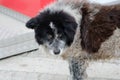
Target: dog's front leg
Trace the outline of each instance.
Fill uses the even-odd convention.
[[[71,58],[69,61],[70,75],[72,79],[73,80],[86,80],[87,78],[86,69],[88,65],[87,60],[85,59],[75,58]]]

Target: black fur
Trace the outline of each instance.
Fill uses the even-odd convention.
[[[48,9],[47,11],[42,12],[37,16],[29,20],[26,24],[27,27],[35,30],[35,37],[37,41],[39,44],[43,44],[45,40],[46,42],[46,40],[48,41],[52,41],[52,39],[50,40],[48,40],[47,35],[50,35],[48,34],[52,35],[52,38],[54,38],[54,34],[52,29],[51,29],[49,25],[51,21],[52,22],[53,22],[55,26],[56,29],[57,27],[58,33],[58,34],[62,34],[62,35],[61,39],[65,39],[66,43],[67,46],[71,46],[70,45],[73,41],[75,33],[77,26],[77,24],[74,18],[68,14],[63,11],[59,11],[51,13]]]

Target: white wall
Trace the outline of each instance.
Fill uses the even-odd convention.
[[[103,4],[106,3],[117,1],[120,1],[118,0],[88,0],[91,2],[95,2]]]

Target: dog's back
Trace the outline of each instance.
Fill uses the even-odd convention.
[[[80,34],[76,36],[78,37],[77,39],[79,40],[75,40],[75,41],[72,46],[73,47],[68,50],[70,52],[71,50],[72,54],[68,53],[70,55],[73,54],[71,55],[75,54],[74,56],[78,55],[82,55],[85,54],[88,58],[97,59],[106,59],[114,57],[119,57],[120,55],[119,51],[120,51],[120,19],[120,4],[112,5],[101,5],[85,3],[81,9],[82,14],[82,18],[80,28]],[[75,49],[78,44],[80,44],[79,48]],[[64,56],[64,57],[69,55],[62,55]],[[65,54],[68,52],[66,50]]]

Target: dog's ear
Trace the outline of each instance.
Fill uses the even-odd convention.
[[[31,18],[28,22],[27,20],[26,27],[32,29],[33,29],[39,26],[37,18]]]
[[[64,31],[67,37],[68,41],[67,44],[68,42],[68,46],[69,45],[73,42],[74,38],[76,32],[77,24],[76,22],[71,22],[73,23],[65,23],[64,26]]]

